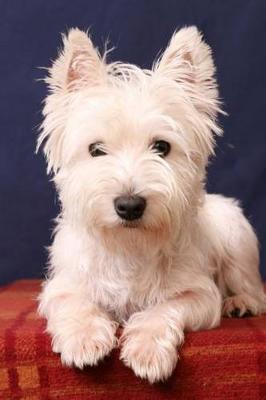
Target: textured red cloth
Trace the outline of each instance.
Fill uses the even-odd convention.
[[[52,353],[50,339],[44,332],[45,322],[36,315],[36,298],[40,288],[40,281],[32,280],[16,282],[0,289],[0,400],[27,400],[49,399],[80,400],[120,400],[155,400],[159,399],[174,400],[230,399],[247,400],[266,399],[266,316],[239,319],[224,319],[220,328],[208,331],[187,334],[185,343],[181,351],[181,358],[172,377],[167,383],[152,385],[135,377],[132,371],[124,366],[120,360],[118,351],[95,368],[87,368],[82,371],[72,368],[62,367],[59,356]]]

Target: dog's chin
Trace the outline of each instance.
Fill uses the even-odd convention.
[[[129,221],[121,220],[117,220],[112,224],[106,224],[97,229],[98,233],[98,238],[106,249],[111,253],[115,253],[136,254],[142,254],[143,250],[146,254],[148,248],[155,250],[163,247],[165,243],[169,240],[170,232],[167,226],[162,224],[158,225],[149,224],[143,218],[138,220]]]
[[[113,235],[115,235],[117,240],[121,241],[124,237],[126,241],[129,238],[138,240],[139,238],[141,244],[146,240],[154,240],[160,238],[159,240],[164,240],[166,236],[169,236],[169,231],[168,227],[162,224],[158,225],[146,223],[148,222],[143,219],[138,219],[130,221],[122,220],[118,221],[114,227],[109,230],[109,232],[113,232]]]

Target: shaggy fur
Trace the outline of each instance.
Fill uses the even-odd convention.
[[[81,368],[86,365],[95,365],[119,344],[123,362],[134,370],[135,374],[152,382],[167,379],[171,374],[178,360],[177,348],[184,342],[184,332],[212,328],[219,325],[222,313],[229,316],[237,309],[241,317],[248,311],[255,315],[266,311],[266,303],[258,267],[259,260],[257,240],[253,230],[236,201],[219,195],[208,195],[205,191],[205,171],[209,156],[214,152],[215,136],[223,133],[215,121],[220,110],[211,50],[195,27],[187,27],[175,33],[164,53],[154,64],[152,70],[142,70],[136,66],[120,63],[107,64],[105,56],[101,57],[86,33],[73,29],[63,38],[64,46],[58,58],[53,64],[46,79],[50,91],[44,107],[44,120],[37,147],[43,143],[48,165],[48,172],[52,172],[61,203],[61,210],[50,251],[49,274],[40,297],[39,311],[48,320],[47,329],[52,337],[53,351],[60,353],[63,364]],[[131,222],[122,221],[114,209],[114,199],[124,194],[139,195],[146,199],[147,205],[142,218]],[[164,158],[155,152],[152,146],[157,139],[167,141],[171,146],[171,152]],[[100,142],[105,155],[92,157],[88,150],[89,144]],[[119,323],[125,327],[119,343],[115,334]]]

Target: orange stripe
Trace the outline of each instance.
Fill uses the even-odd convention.
[[[196,355],[212,355],[227,354],[231,354],[235,352],[243,351],[246,353],[255,353],[258,351],[266,351],[266,343],[260,343],[254,342],[250,344],[246,343],[233,344],[233,345],[223,343],[223,344],[219,345],[212,345],[194,346],[187,348],[184,347],[182,350],[182,355],[184,358],[189,357]]]

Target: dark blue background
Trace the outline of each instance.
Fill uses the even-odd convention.
[[[90,27],[96,45],[102,47],[106,37],[118,48],[111,54],[111,58],[136,63],[144,67],[150,67],[155,56],[167,43],[174,30],[184,25],[195,24],[202,30],[208,42],[213,48],[218,71],[220,90],[229,117],[221,119],[226,134],[219,142],[217,157],[210,165],[208,187],[210,191],[240,198],[247,215],[255,227],[261,243],[262,269],[266,279],[266,142],[265,138],[266,120],[266,52],[265,48],[266,34],[266,0],[260,0],[111,0],[77,0],[73,1],[51,0],[0,0],[0,215],[0,283],[19,278],[42,276],[46,258],[44,246],[49,244],[53,218],[57,211],[56,197],[52,186],[45,174],[45,164],[41,154],[34,154],[38,126],[41,120],[41,102],[47,92],[44,84],[36,80],[44,76],[44,72],[36,67],[49,65],[49,60],[55,57],[60,41],[60,33],[74,26],[86,29]]]

